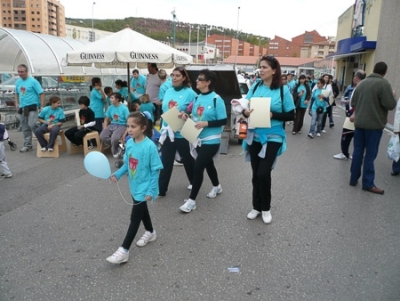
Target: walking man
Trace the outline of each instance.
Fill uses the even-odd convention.
[[[21,124],[24,141],[24,146],[20,150],[20,152],[27,152],[32,150],[32,135],[37,126],[37,122],[39,106],[43,108],[45,104],[45,97],[43,93],[43,90],[39,82],[34,78],[28,75],[28,67],[24,64],[20,64],[17,69],[20,78],[16,81],[15,96],[15,106],[18,113],[21,117]]]
[[[362,181],[362,189],[366,191],[378,194],[384,194],[384,190],[377,188],[374,182],[375,175],[374,162],[378,153],[379,145],[383,130],[387,122],[388,111],[396,108],[396,102],[392,88],[390,84],[384,77],[387,71],[387,64],[383,62],[379,62],[374,66],[373,73],[360,83],[354,91],[351,103],[354,109],[354,114],[349,118],[354,119],[355,126],[354,139],[354,149],[351,167],[350,185],[355,187],[361,175],[361,168],[363,164]]]

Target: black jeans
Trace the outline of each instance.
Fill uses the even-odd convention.
[[[260,211],[269,211],[271,206],[271,175],[272,167],[274,163],[277,156],[278,151],[282,145],[282,143],[272,142],[267,142],[267,148],[266,153],[264,158],[260,158],[257,154],[261,151],[262,147],[261,143],[253,141],[252,145],[249,145],[249,152],[251,161],[252,173],[252,182],[253,188],[252,197],[253,209]]]
[[[159,180],[159,194],[163,196],[166,194],[172,174],[175,157],[177,150],[180,156],[181,156],[185,171],[190,184],[192,184],[193,178],[194,159],[190,153],[189,143],[186,139],[182,138],[175,138],[173,143],[168,136],[164,142],[161,148],[161,157],[163,168],[160,173]]]
[[[197,157],[194,162],[194,172],[192,184],[192,189],[190,195],[190,199],[195,200],[201,187],[204,177],[204,169],[206,169],[208,175],[211,181],[213,186],[219,186],[218,174],[214,164],[213,158],[217,153],[221,144],[204,144],[201,146],[196,148],[197,153]]]
[[[129,250],[132,243],[137,233],[141,221],[143,221],[143,224],[146,231],[153,232],[153,228],[149,212],[146,201],[140,202],[133,200],[133,204],[131,215],[131,219],[129,227],[126,235],[122,245],[121,245],[124,249]]]
[[[77,126],[75,126],[65,131],[65,135],[69,141],[71,141],[72,144],[77,145],[82,145],[83,143],[83,137],[91,130],[89,130],[85,128],[81,129],[78,129]]]
[[[341,147],[342,152],[348,159],[349,157],[349,148],[352,138],[353,140],[354,134],[354,130],[344,129],[342,130]]]

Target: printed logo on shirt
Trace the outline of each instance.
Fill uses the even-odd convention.
[[[199,118],[201,121],[204,111],[205,108],[202,106],[198,106],[197,109],[197,115],[199,115]]]
[[[80,120],[80,124],[83,125],[85,124],[85,116],[82,116]]]
[[[129,161],[128,159],[129,164],[129,168],[130,170],[131,176],[134,176],[136,172],[136,169],[138,164],[138,160],[130,155],[129,156]]]
[[[177,102],[173,100],[170,100],[168,104],[168,108],[170,109],[174,107],[175,106],[177,106]]]
[[[20,90],[22,95],[25,95],[26,89],[25,87],[21,87]]]
[[[50,115],[49,118],[52,123],[55,119],[55,115]]]
[[[114,114],[113,117],[113,121],[118,122],[119,118],[119,115],[118,114]]]

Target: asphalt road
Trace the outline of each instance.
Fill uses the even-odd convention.
[[[83,167],[83,155],[62,154],[59,159],[39,158],[32,152],[24,154],[7,150],[9,164],[14,174],[13,179],[0,179],[0,300],[248,300],[400,300],[400,201],[400,178],[390,176],[391,164],[384,153],[390,136],[384,133],[376,165],[376,184],[385,190],[384,196],[369,193],[348,185],[350,161],[337,161],[331,157],[340,151],[341,124],[344,120],[343,111],[335,109],[335,127],[319,138],[307,139],[310,118],[306,116],[302,135],[291,136],[291,126],[287,126],[288,150],[279,160],[272,176],[272,223],[265,226],[260,218],[250,221],[245,218],[251,207],[251,178],[250,167],[240,155],[241,148],[232,141],[227,155],[221,155],[217,164],[223,191],[216,199],[210,200],[205,197],[211,186],[207,176],[198,197],[197,209],[188,215],[177,210],[188,196],[187,183],[182,167],[175,167],[167,196],[149,205],[151,217],[157,233],[157,240],[142,248],[132,245],[129,263],[120,266],[109,264],[105,259],[121,244],[128,226],[131,207],[121,197],[117,185],[90,176]],[[122,179],[118,185],[126,201],[130,199],[126,179]],[[10,130],[10,137],[21,147],[22,134]],[[239,267],[239,273],[228,272],[228,267]],[[141,226],[137,238],[144,234]],[[115,160],[108,154],[112,167]]]

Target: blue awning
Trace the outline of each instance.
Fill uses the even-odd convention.
[[[376,48],[376,41],[367,41],[367,38],[364,36],[360,36],[362,37],[358,37],[343,39],[339,41],[338,42],[337,51],[334,56],[350,55],[356,52],[360,52],[368,50],[372,50]]]

